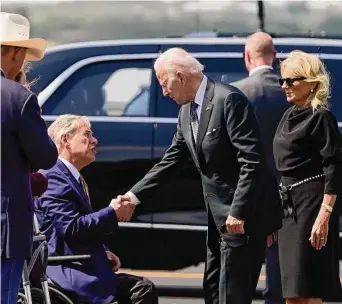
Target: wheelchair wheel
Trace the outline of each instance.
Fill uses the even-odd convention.
[[[18,294],[18,298],[17,303],[20,304],[18,303],[23,304],[28,304],[27,298],[26,298],[25,294],[21,292],[21,289]]]
[[[42,290],[38,288],[31,288],[31,292],[32,302],[34,304],[45,304],[45,299],[44,294]]]
[[[52,304],[74,304],[74,302],[67,296],[62,292],[56,288],[49,286],[49,290],[51,301]]]
[[[33,287],[30,288],[31,293],[32,303],[35,304],[45,304],[45,300],[43,291],[41,289]],[[18,298],[17,303],[23,304],[27,304],[29,303],[28,299],[27,299],[23,289],[20,289],[18,294]]]

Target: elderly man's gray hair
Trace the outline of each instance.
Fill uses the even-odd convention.
[[[183,49],[179,48],[171,48],[160,55],[157,59],[154,64],[154,68],[157,72],[160,68],[164,69],[172,78],[178,70],[186,74],[194,74],[199,73],[203,71],[204,67],[199,61]]]
[[[56,145],[58,149],[59,152],[60,149],[61,139],[63,135],[68,135],[73,136],[79,128],[85,126],[90,126],[91,125],[89,119],[85,116],[81,116],[66,114],[67,115],[63,115],[59,116],[49,127],[48,130],[48,134],[52,140]]]

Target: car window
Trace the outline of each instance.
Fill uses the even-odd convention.
[[[115,61],[103,62],[90,64],[78,70],[61,85],[43,107],[43,114],[58,115],[69,113],[72,114],[94,116],[149,116],[150,108],[150,96],[152,77],[152,64],[150,60],[142,60],[140,61],[113,62]]]
[[[232,82],[236,81],[248,76],[245,68],[243,58],[199,58],[199,60],[204,66],[204,74],[213,80],[213,81],[228,84]],[[157,112],[159,117],[177,117],[179,110],[179,106],[172,100],[168,97],[164,97],[162,94],[162,91],[159,85],[158,91],[158,95]]]

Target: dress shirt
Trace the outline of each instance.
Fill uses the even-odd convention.
[[[204,75],[202,79],[201,83],[196,93],[194,101],[198,106],[196,110],[197,115],[198,119],[198,122],[200,122],[200,115],[204,98],[205,93],[207,84],[207,77]]]
[[[68,161],[63,158],[59,156],[58,158],[62,161],[74,177],[78,182],[80,182],[79,177],[80,179],[80,173],[77,168]]]

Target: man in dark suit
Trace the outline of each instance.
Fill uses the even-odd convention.
[[[264,150],[266,154],[270,177],[273,181],[274,189],[269,184],[270,197],[276,205],[279,200],[277,186],[280,177],[276,169],[273,154],[273,138],[279,122],[289,105],[286,100],[286,97],[278,82],[278,77],[274,71],[272,65],[276,57],[276,53],[271,36],[263,32],[257,32],[249,37],[245,46],[244,58],[247,71],[249,72],[249,77],[243,79],[231,84],[240,89],[247,97],[252,105],[258,121],[262,139]],[[274,233],[268,237],[265,253],[266,257],[266,272],[267,276],[266,283],[266,288],[264,292],[265,304],[282,304],[286,302],[282,297],[281,282],[278,251],[277,233]]]
[[[27,19],[19,15],[1,12],[0,22],[1,38],[1,295],[3,303],[17,303],[17,295],[21,278],[24,260],[31,255],[33,231],[33,209],[30,176],[32,169],[49,168],[53,166],[57,159],[57,149],[53,142],[49,139],[44,121],[40,115],[40,110],[36,96],[30,91],[13,80],[20,70],[25,60],[38,60],[43,57],[46,45],[46,41],[39,39],[29,39],[29,24]]]
[[[255,272],[256,267],[260,269],[267,235],[277,230],[280,225],[280,218],[272,213],[272,206],[268,206],[268,200],[264,199],[265,193],[261,176],[264,165],[262,147],[257,123],[251,106],[247,99],[239,90],[232,86],[215,83],[203,74],[203,66],[185,50],[174,48],[163,53],[157,60],[154,67],[164,95],[170,97],[182,106],[179,113],[177,130],[171,145],[160,162],[153,167],[124,197],[134,204],[145,201],[166,185],[177,170],[191,157],[201,176],[203,189],[203,193],[208,215],[207,252],[204,280],[205,304],[247,304],[251,303],[258,279],[259,273]]]
[[[48,130],[50,136],[58,147],[59,158],[55,166],[48,170],[42,172],[48,179],[48,189],[35,203],[35,209],[40,229],[48,238],[49,256],[55,256],[89,254],[91,259],[72,263],[65,263],[61,262],[47,267],[47,276],[56,284],[62,288],[74,293],[85,303],[110,303],[113,299],[123,303],[144,304],[155,304],[159,302],[153,283],[144,278],[121,273],[116,274],[120,266],[120,259],[108,249],[104,244],[105,237],[118,231],[118,219],[128,220],[127,215],[131,213],[129,204],[121,203],[120,199],[112,200],[109,206],[96,212],[92,210],[88,186],[79,171],[95,160],[97,140],[92,133],[89,120],[85,116],[63,115],[53,122]]]
[[[38,172],[32,172],[30,177],[31,191],[33,198],[35,199],[37,198],[46,191],[48,184],[47,178],[45,176]],[[25,67],[23,67],[19,74],[15,77],[14,81],[18,82],[23,86],[29,89],[29,84],[26,79]]]

